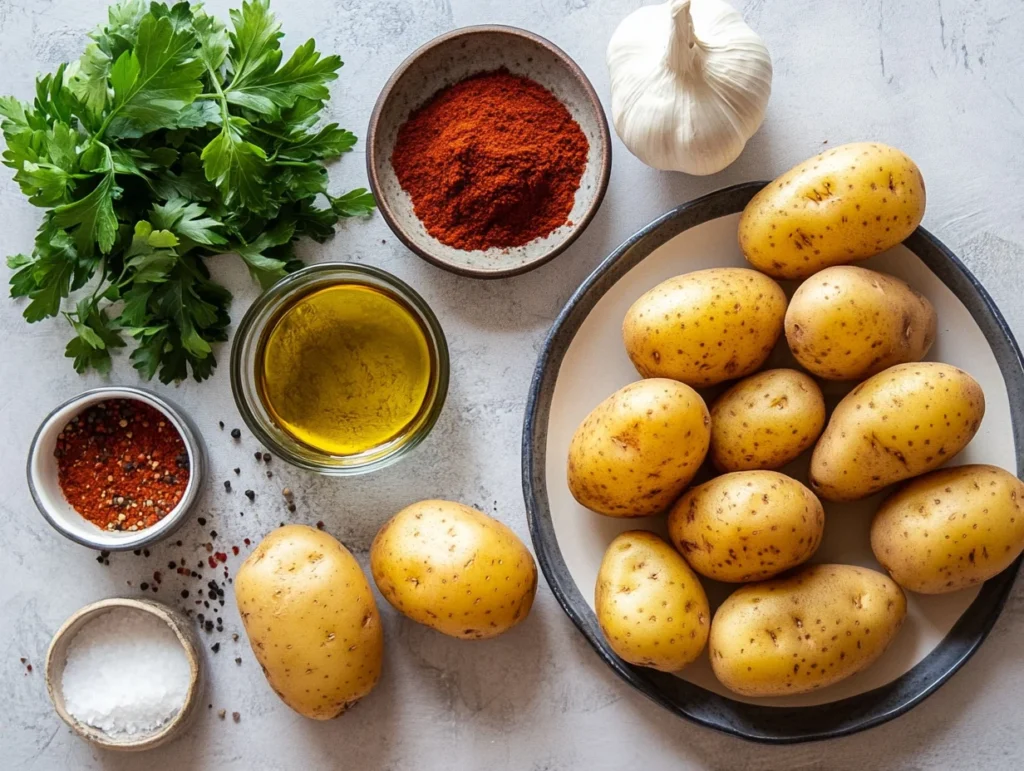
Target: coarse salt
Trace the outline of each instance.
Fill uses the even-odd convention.
[[[63,695],[68,712],[80,721],[112,735],[133,735],[158,729],[172,719],[184,706],[191,673],[185,650],[172,629],[161,619],[147,612],[124,607],[111,609],[85,624],[71,641],[62,680]]]

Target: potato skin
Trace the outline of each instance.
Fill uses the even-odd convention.
[[[811,488],[822,498],[835,501],[857,500],[877,492],[886,486],[933,470],[951,459],[967,445],[978,430],[985,411],[985,399],[981,387],[970,375],[946,363],[921,362],[894,366],[859,384],[836,407],[812,454],[810,473]]]
[[[742,695],[760,697],[806,693],[838,682],[864,669],[880,657],[899,631],[906,616],[906,597],[898,585],[885,575],[865,568],[845,565],[826,564],[809,566],[788,577],[738,588],[714,613],[709,641],[710,660],[716,677],[729,689]]]
[[[661,512],[673,502],[691,481],[707,454],[710,432],[710,417],[703,399],[690,387],[677,381],[658,378],[639,381],[623,387],[596,407],[583,421],[571,440],[567,468],[567,479],[570,490],[580,504],[600,514],[617,517],[645,516]]]
[[[781,334],[787,301],[783,290],[776,282],[760,273],[744,268],[716,268],[692,272],[666,280],[640,297],[628,311],[623,324],[623,338],[628,355],[639,373],[645,378],[662,377],[674,379],[694,387],[704,387],[753,373],[764,363]]]
[[[825,520],[822,504],[811,491],[798,481],[775,471],[743,471],[722,475],[686,492],[669,514],[668,527],[672,543],[699,574],[724,582],[748,582],[771,578],[810,559],[821,543]]]
[[[339,716],[371,691],[380,677],[384,646],[383,629],[370,586],[354,557],[343,545],[327,533],[303,525],[285,525],[264,538],[236,573],[233,584],[237,605],[252,648],[271,687],[290,708],[307,717],[323,721]]]
[[[387,601],[409,618],[452,637],[463,639],[488,639],[504,633],[525,619],[531,610],[537,587],[537,569],[532,555],[514,532],[502,523],[471,507],[445,500],[426,500],[404,508],[381,527],[372,543],[370,557],[371,571],[378,588]]]
[[[703,652],[708,636],[711,615],[706,594],[697,577],[683,558],[665,541],[649,531],[628,531],[615,538],[606,551],[599,571],[595,594],[596,614],[603,633],[612,649],[627,662],[668,672],[678,671],[696,659]]]
[[[951,592],[985,581],[1006,569],[1024,550],[1024,483],[1002,468],[978,464],[938,470],[915,479],[887,499],[877,511],[871,526],[871,545],[877,560],[903,588],[928,595]]]
[[[735,384],[715,401],[711,408],[711,441],[710,452],[713,463],[721,471],[736,471],[756,469],[777,469],[787,464],[813,445],[824,428],[826,415],[825,403],[820,387],[806,374],[790,369],[774,369],[753,375]]]
[[[855,266],[837,266],[827,268],[804,281],[793,295],[785,319],[785,333],[791,351],[799,363],[816,376],[832,380],[861,380],[897,364],[923,360],[936,338],[937,316],[931,303],[907,284],[895,277]]]
[[[924,214],[926,197],[924,182],[917,165],[901,151],[878,142],[846,144],[829,149],[792,168],[756,194],[743,211],[739,225],[739,242],[744,255],[753,266],[771,276],[782,279],[803,279],[829,266],[865,259],[899,244],[917,228]]]

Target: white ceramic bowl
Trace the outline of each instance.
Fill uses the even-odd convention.
[[[55,633],[47,652],[45,678],[48,693],[59,716],[79,736],[98,746],[111,750],[136,751],[152,749],[168,742],[185,732],[195,717],[203,684],[200,647],[191,623],[182,613],[161,603],[146,599],[110,598],[85,606],[71,616]],[[164,622],[172,630],[184,649],[189,663],[190,677],[184,703],[178,713],[159,729],[130,736],[114,736],[78,720],[67,710],[63,690],[63,676],[70,644],[85,625],[116,609],[123,609],[152,615]]]
[[[429,42],[411,54],[397,69],[380,93],[367,131],[367,169],[370,186],[377,200],[379,211],[393,232],[409,249],[433,264],[457,274],[477,278],[498,278],[521,274],[542,265],[566,250],[590,224],[605,197],[611,171],[611,144],[610,131],[600,99],[586,75],[566,53],[546,39],[522,29],[497,25],[485,25],[455,29]],[[550,91],[569,111],[589,141],[588,160],[569,220],[572,224],[563,225],[545,237],[517,247],[468,251],[447,246],[431,236],[416,215],[410,196],[401,187],[390,161],[400,128],[412,113],[439,91],[472,75],[502,69],[529,78]]]
[[[198,495],[205,473],[205,455],[199,435],[182,412],[168,401],[148,391],[132,387],[106,387],[87,391],[63,403],[47,416],[35,434],[30,448],[27,469],[29,488],[38,509],[51,525],[64,536],[80,544],[97,550],[120,551],[136,549],[156,542],[171,534],[182,524]],[[101,529],[77,513],[65,499],[59,485],[56,460],[54,453],[58,436],[70,420],[90,406],[111,399],[129,399],[143,402],[163,413],[182,437],[189,457],[190,469],[189,482],[177,506],[153,526],[137,531],[109,531]]]

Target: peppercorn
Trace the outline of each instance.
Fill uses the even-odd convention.
[[[212,644],[211,649],[213,653],[218,653],[220,649],[220,644],[219,642]]]
[[[238,440],[241,438],[241,432],[237,427],[231,430],[230,434],[233,439]]]
[[[225,480],[223,484],[226,492],[231,492],[232,490],[231,483],[229,480]]]
[[[255,497],[255,492],[250,489],[245,491],[245,495],[250,501],[254,501]]]

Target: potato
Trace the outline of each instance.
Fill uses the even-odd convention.
[[[912,481],[885,501],[876,513],[871,526],[871,545],[877,560],[901,586],[912,591],[933,594],[952,592],[985,581],[1003,571],[1024,551],[1024,483],[1005,470],[989,465],[967,465],[931,472]]]
[[[271,687],[288,706],[304,716],[322,721],[339,716],[370,692],[380,677],[384,646],[383,629],[370,586],[354,557],[342,544],[325,532],[302,525],[285,525],[266,536],[238,570],[233,582],[237,605],[252,648]]]
[[[758,272],[743,268],[716,268],[688,273],[663,282],[639,298],[628,311],[623,324],[624,343],[632,363],[643,377],[667,377],[698,388],[754,373],[764,362],[782,333],[786,302],[785,294],[777,283]]]
[[[921,222],[925,207],[925,187],[920,171],[914,162],[899,150],[879,143],[852,143],[832,148],[798,165],[767,185],[745,207],[739,222],[739,242],[744,255],[753,266],[773,277],[783,279],[803,279],[829,266],[865,259],[897,245],[913,232]]]
[[[777,469],[787,464],[813,445],[824,427],[826,415],[824,399],[820,388],[809,375],[790,369],[774,369],[753,375],[735,384],[715,401],[711,408],[711,437],[710,452],[713,463],[720,471],[736,471],[756,469]]]
[[[646,516],[662,511],[675,500],[696,474],[707,453],[709,441],[709,414],[703,399],[689,386],[669,379],[649,379],[628,385],[603,401],[584,419],[571,440],[567,468],[568,485],[575,499],[585,507],[607,516],[624,517]]]
[[[810,473],[811,488],[822,498],[837,501],[852,501],[871,495],[886,486],[930,471],[950,460],[968,444],[978,430],[985,411],[985,400],[981,387],[971,376],[955,367],[944,363],[922,362],[894,366],[861,383],[838,404],[812,454]]]
[[[507,631],[527,617],[533,604],[537,586],[537,569],[532,555],[514,532],[502,523],[471,507],[445,500],[427,500],[406,507],[382,526],[372,543],[370,557],[372,574],[380,592],[396,609],[411,619],[452,637],[463,639],[483,639],[495,637]]]
[[[729,689],[742,695],[760,697],[798,694],[812,691],[835,683],[867,668],[882,655],[898,632],[906,616],[906,598],[899,586],[883,574],[864,568],[845,565],[828,564],[808,566],[790,577],[741,587],[717,609],[712,622],[709,645],[711,665],[716,677]]]
[[[791,351],[799,363],[813,374],[829,380],[862,380],[893,365],[923,360],[935,340],[937,321],[935,310],[927,299],[904,282],[892,276],[853,266],[839,266],[826,269],[809,278],[798,287],[790,303],[785,319],[785,333]]]
[[[668,672],[680,670],[701,655],[707,641],[710,617],[707,597],[697,577],[683,558],[667,543],[653,533],[645,531],[628,531],[615,538],[606,551],[599,571],[595,596],[596,614],[603,633],[612,649],[627,662]]]
[[[799,481],[774,471],[743,471],[723,475],[686,492],[670,512],[668,526],[672,542],[696,571],[702,575],[724,582],[746,582],[766,579],[805,562],[814,554],[820,544],[824,528],[824,511],[817,497]]]

